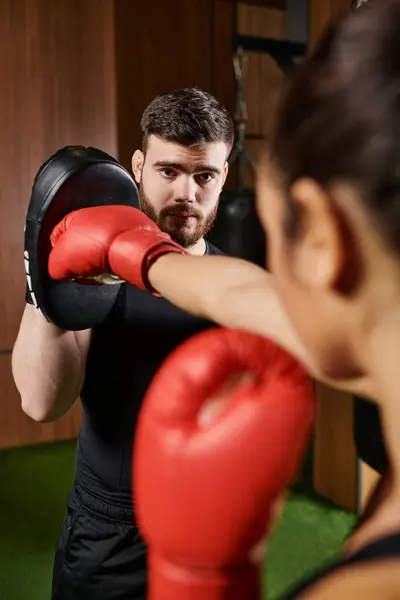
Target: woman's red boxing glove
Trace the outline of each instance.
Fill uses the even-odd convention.
[[[135,440],[132,472],[134,505],[139,527],[149,546],[149,600],[258,600],[261,596],[259,566],[251,560],[252,549],[264,538],[270,527],[276,502],[296,475],[308,443],[314,416],[314,399],[310,379],[294,359],[269,340],[256,335],[224,329],[211,329],[192,338],[177,349],[165,362],[155,377],[146,395],[139,419]],[[202,423],[201,415],[209,400],[221,398],[221,393],[225,399],[223,407],[210,422]]]
[[[162,232],[156,224],[141,211],[133,207],[117,205],[86,208],[75,211],[65,216],[54,229],[51,235],[52,250],[49,257],[48,268],[50,276],[55,279],[80,279],[97,278],[101,280],[104,275],[111,274],[144,290],[153,291],[147,277],[149,268],[159,256],[171,252],[185,253],[183,247],[173,241],[169,235]]]

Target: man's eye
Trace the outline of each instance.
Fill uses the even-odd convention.
[[[214,178],[214,176],[210,173],[204,173],[200,175],[200,178],[203,182],[207,182]]]
[[[163,175],[169,178],[169,177],[173,177],[175,174],[175,173],[172,169],[168,168],[166,168],[162,170]]]

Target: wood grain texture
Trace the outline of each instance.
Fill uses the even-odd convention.
[[[141,144],[140,119],[143,111],[149,103],[157,94],[174,89],[196,86],[211,92],[211,48],[212,32],[210,18],[212,10],[212,0],[172,0],[168,2],[159,2],[159,0],[115,0],[116,46],[118,129],[118,151],[121,162],[125,167],[130,168],[132,152]]]
[[[33,179],[40,165],[59,147],[69,144],[94,145],[112,153],[116,152],[113,41],[113,4],[104,0],[5,0],[0,3],[0,66],[3,82],[0,93],[2,135],[0,170],[0,280],[7,283],[7,293],[0,295],[0,349],[12,348],[23,307],[24,289],[23,258],[23,238],[24,222]]]
[[[362,512],[365,508],[372,494],[381,478],[381,475],[364,462],[361,462],[360,469],[360,490],[359,507],[359,511]]]
[[[234,3],[230,3],[225,0],[214,0],[212,11],[212,46],[211,77],[211,88],[214,95],[227,109],[232,117],[234,117],[236,106],[236,83],[234,73],[232,46],[232,38],[235,31],[237,16],[237,8]],[[229,170],[227,179],[225,183],[225,189],[235,189],[237,186],[237,171],[234,164]]]
[[[310,6],[309,14],[310,18],[310,27],[311,47],[319,37],[324,29],[331,21],[336,19],[350,10],[350,0],[309,0]]]
[[[313,479],[315,491],[341,507],[356,512],[358,501],[358,481],[357,458],[353,432],[353,398],[348,394],[342,393],[317,383],[318,411],[314,449],[314,468]],[[310,0],[310,30],[311,36],[310,43],[311,47],[320,36],[328,23],[350,8],[350,0]]]
[[[140,120],[143,110],[157,94],[175,89],[195,86],[214,94],[231,111],[234,107],[234,80],[231,53],[231,43],[234,21],[234,6],[222,0],[173,0],[166,2],[155,0],[115,0],[116,45],[118,153],[124,167],[130,168],[132,153],[141,144]],[[151,19],[151,27],[138,26],[132,36],[132,24],[148,24]]]
[[[269,138],[274,121],[274,116],[284,76],[281,70],[272,57],[266,54],[246,52],[245,79],[246,101],[248,113],[247,134],[253,136],[262,136],[264,140],[247,140],[247,146],[256,161]],[[237,9],[237,22],[238,34],[272,38],[277,39],[286,39],[286,18],[285,11],[239,3]],[[252,170],[249,166],[246,171],[245,186],[254,187],[254,175]]]
[[[22,414],[18,395],[13,385],[9,357],[17,332],[24,304],[23,237],[24,222],[34,176],[41,164],[57,149],[70,143],[97,146],[116,156],[130,169],[131,154],[140,143],[140,115],[147,104],[157,93],[179,87],[198,86],[213,93],[232,112],[234,108],[234,80],[231,51],[235,11],[235,4],[221,0],[172,0],[168,3],[155,0],[3,0],[0,4],[0,67],[3,81],[0,91],[0,125],[2,129],[0,176],[0,277],[8,291],[0,295],[0,347],[2,367],[0,447],[76,436],[79,426],[80,411],[76,409],[56,424],[37,425]]]
[[[357,458],[353,432],[353,400],[351,396],[317,383],[316,387],[317,399],[317,414],[314,443],[313,482],[315,491],[344,509],[356,512],[358,501],[358,479]]]
[[[23,264],[23,235],[25,218],[34,176],[41,164],[60,147],[70,144],[94,145],[113,154],[117,152],[115,87],[113,3],[108,0],[1,0],[0,5],[0,71],[2,75],[0,90],[0,123],[2,134],[0,150],[0,279],[3,288],[0,297],[0,351],[10,351],[14,343],[24,305],[25,283]],[[71,437],[77,433],[77,417],[75,411],[54,425],[37,425],[22,414],[12,380],[9,356],[2,354],[1,359],[1,382],[0,447]]]

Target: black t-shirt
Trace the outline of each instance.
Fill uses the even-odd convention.
[[[131,506],[131,471],[132,449],[135,425],[144,395],[152,379],[166,357],[186,339],[216,324],[197,318],[181,310],[163,298],[155,297],[128,284],[123,284],[112,311],[100,326],[95,328],[88,358],[85,381],[81,395],[83,410],[83,422],[78,441],[76,465],[76,480],[85,488],[108,502]],[[206,242],[206,254],[224,254],[215,247]]]

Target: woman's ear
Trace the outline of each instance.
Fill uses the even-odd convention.
[[[133,155],[132,158],[132,171],[135,179],[138,184],[141,182],[141,178],[143,165],[144,161],[144,155],[142,151],[138,150],[136,150]]]
[[[339,293],[350,293],[356,283],[358,266],[358,259],[355,250],[355,241],[347,221],[345,213],[341,212],[334,198],[313,180],[304,178],[293,184],[290,190],[290,199],[298,213],[301,221],[299,230],[294,242],[296,251],[293,255],[292,267],[294,276],[304,285],[315,288],[334,290]]]

